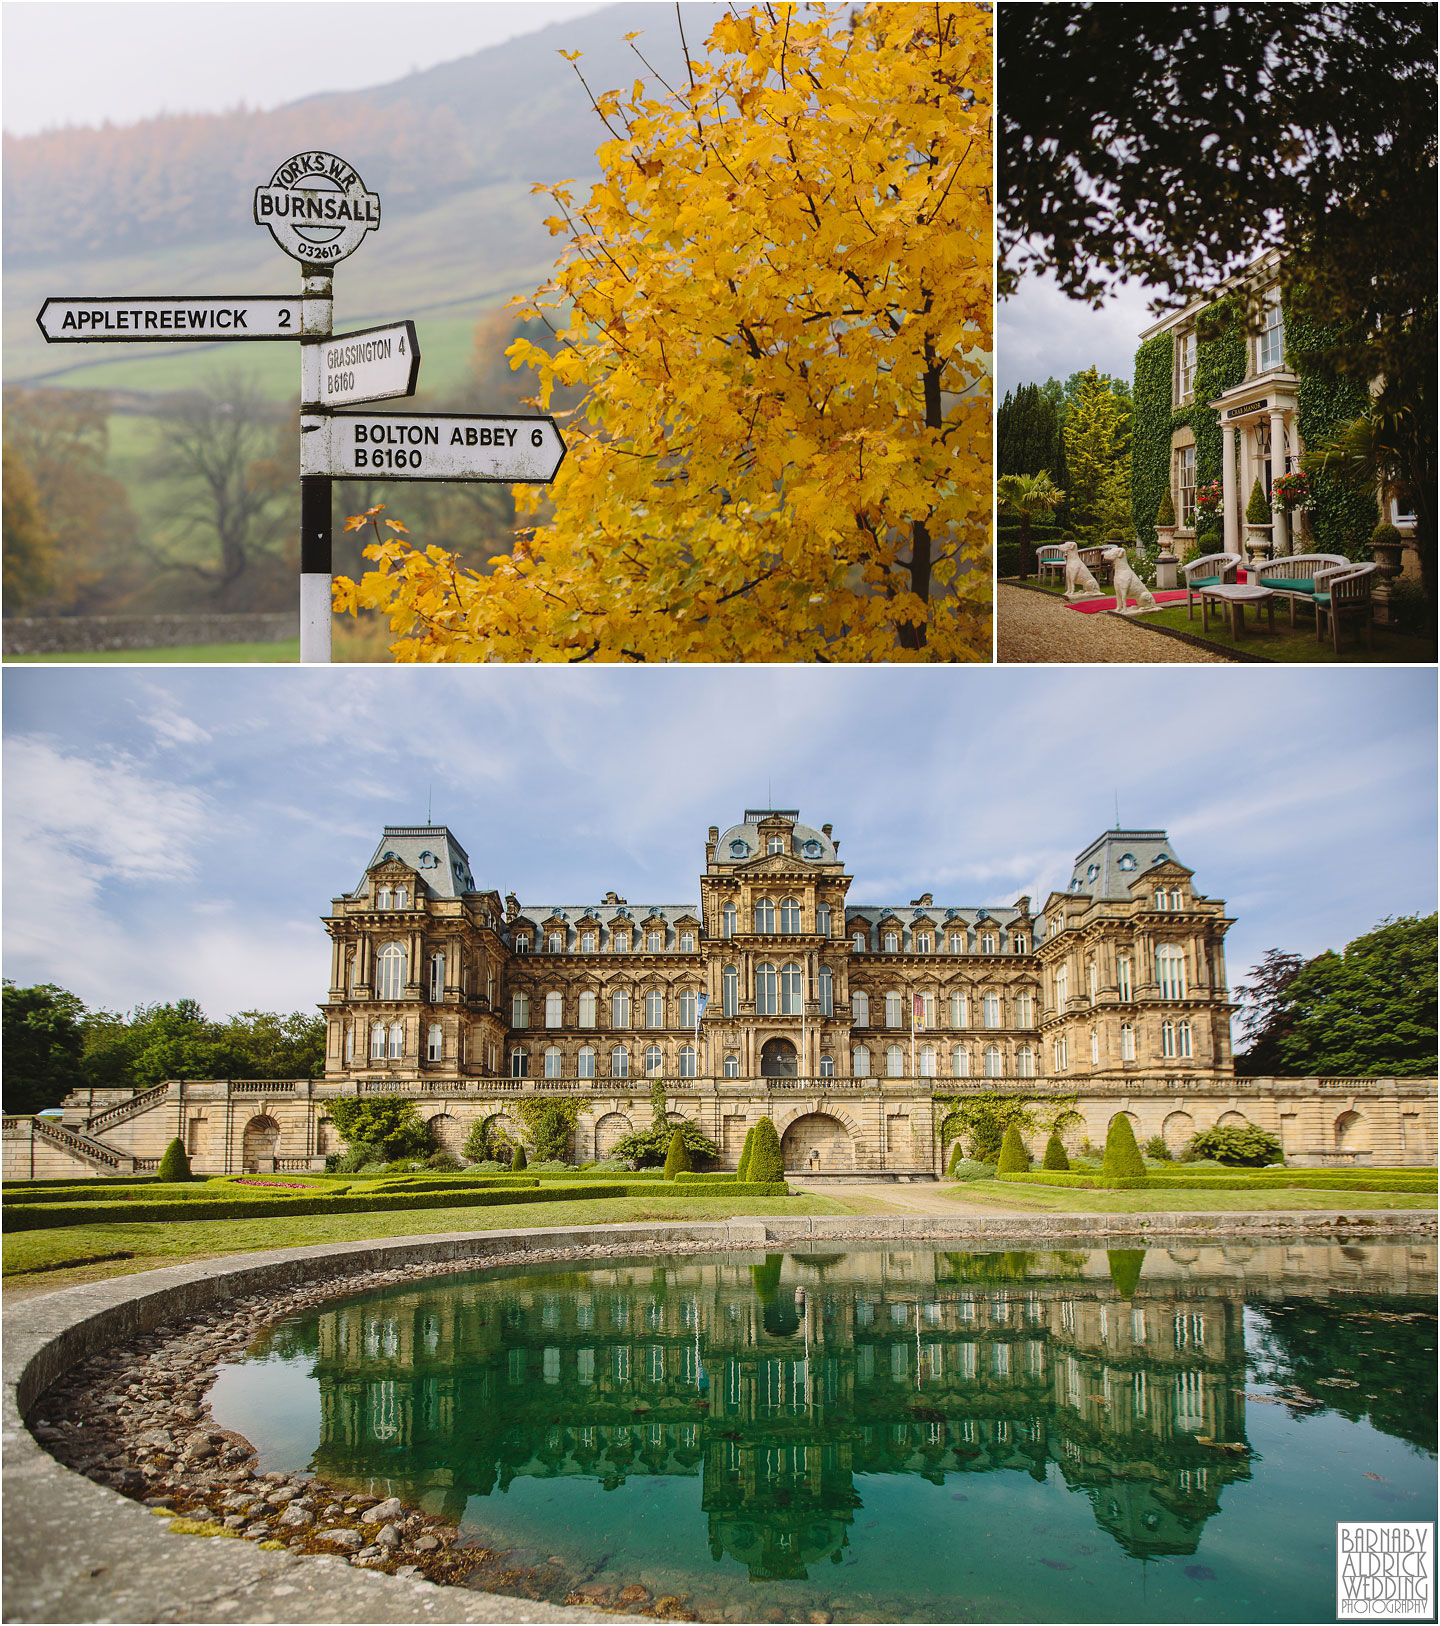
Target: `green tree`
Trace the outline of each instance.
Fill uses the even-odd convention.
[[[1040,385],[1026,384],[1007,394],[997,413],[996,471],[998,475],[1032,475],[1047,473],[1058,486],[1065,480],[1061,422],[1056,400]]]
[[[83,1067],[85,1006],[76,996],[53,983],[20,988],[8,978],[3,985],[3,1108],[6,1113],[32,1114],[46,1108],[59,1106],[67,1094],[85,1083]]]
[[[1052,513],[1065,499],[1065,492],[1055,487],[1046,472],[1033,475],[1009,474],[1001,475],[996,484],[997,504],[1001,510],[1016,514],[1020,521],[1021,579],[1027,577],[1036,564],[1031,539],[1031,522],[1034,515]]]
[[[185,1182],[192,1178],[188,1156],[179,1137],[175,1137],[168,1144],[158,1166],[158,1179],[163,1182]]]
[[[1241,1167],[1258,1167],[1283,1160],[1282,1144],[1276,1137],[1252,1124],[1214,1126],[1191,1137],[1187,1149],[1191,1159],[1208,1158],[1227,1165]]]
[[[1286,999],[1287,990],[1306,962],[1301,956],[1273,947],[1266,952],[1245,983],[1236,985],[1233,992],[1239,1011],[1242,1036],[1247,1042],[1246,1050],[1235,1055],[1236,1072],[1243,1076],[1273,1075],[1283,1070],[1279,1042],[1293,1024],[1295,1017]]]
[[[230,1077],[249,1079],[314,1079],[323,1076],[325,1065],[326,1020],[322,1015],[299,1012],[285,1014],[252,1010],[240,1012],[218,1027],[218,1040],[232,1050],[238,1062]]]
[[[985,1091],[950,1099],[950,1111],[942,1128],[942,1140],[948,1132],[968,1138],[969,1157],[975,1161],[993,1165],[998,1159],[1005,1131],[1012,1123],[1022,1134],[1034,1132],[1035,1116],[1024,1095],[1012,1092]]]
[[[1104,540],[1107,527],[1113,528],[1117,512],[1129,519],[1129,406],[1092,367],[1080,376],[1075,399],[1065,421],[1064,437],[1071,518],[1077,532],[1094,541]]]
[[[755,1126],[755,1133],[747,1179],[758,1184],[784,1181],[784,1165],[779,1139],[774,1123],[768,1116],[762,1116]]]
[[[1069,1159],[1059,1135],[1052,1133],[1048,1139],[1042,1165],[1043,1169],[1057,1171],[1068,1171],[1070,1167]]]
[[[1282,1004],[1289,1021],[1276,1046],[1287,1071],[1304,1075],[1425,1076],[1435,1070],[1437,1030],[1437,915],[1389,919],[1347,945],[1342,955],[1330,951],[1308,962],[1285,987]]]
[[[511,1167],[514,1173],[528,1168],[528,1158],[525,1146],[517,1141],[514,1146]]]
[[[1107,1179],[1143,1177],[1146,1172],[1129,1117],[1123,1111],[1112,1120],[1107,1135],[1102,1161],[1102,1177]]]
[[[383,1162],[406,1157],[423,1157],[435,1150],[433,1134],[428,1124],[420,1118],[412,1100],[397,1096],[367,1096],[353,1099],[339,1098],[328,1104],[331,1119],[345,1140],[379,1148]]]
[[[672,1133],[664,1167],[664,1179],[673,1180],[678,1173],[690,1171],[692,1164],[685,1144],[683,1130],[677,1125]]]
[[[1012,1122],[1005,1130],[998,1158],[997,1173],[1011,1173],[1028,1172],[1030,1160],[1017,1125]]]
[[[737,1180],[742,1182],[748,1179],[748,1173],[751,1157],[755,1131],[753,1125],[748,1128],[737,1167]]]

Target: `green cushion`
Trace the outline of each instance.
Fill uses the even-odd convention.
[[[1202,578],[1189,578],[1189,588],[1196,589],[1220,584],[1221,580],[1220,576],[1209,576]]]
[[[1329,607],[1331,600],[1331,595],[1327,592],[1316,592],[1314,595],[1314,603],[1320,606]]]
[[[1312,594],[1316,591],[1314,579],[1302,578],[1288,579],[1290,578],[1260,576],[1258,580],[1264,585],[1274,590]]]

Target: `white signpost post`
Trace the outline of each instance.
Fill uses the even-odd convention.
[[[334,409],[415,394],[420,358],[414,322],[402,321],[338,336],[332,333],[333,269],[381,225],[381,204],[348,163],[330,153],[309,150],[286,161],[254,195],[254,222],[268,228],[278,247],[302,264],[302,296],[123,296],[46,298],[36,320],[48,343],[140,342],[147,343],[296,339],[301,345],[301,538],[300,561],[301,662],[331,661],[332,479],[445,480],[549,483],[564,457],[565,446],[551,417],[336,413]]]

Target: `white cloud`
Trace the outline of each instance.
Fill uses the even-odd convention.
[[[1157,319],[1148,309],[1155,292],[1133,282],[1121,283],[1099,311],[1065,296],[1049,273],[1023,279],[1016,294],[998,305],[997,351],[999,358],[997,401],[1021,383],[1041,383],[1052,376],[1063,380],[1073,372],[1094,366],[1101,372],[1127,379],[1131,378],[1140,333]]]

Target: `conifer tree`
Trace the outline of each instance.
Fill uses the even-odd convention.
[[[171,1140],[161,1158],[158,1170],[158,1179],[162,1182],[185,1182],[192,1178],[188,1157],[181,1140],[177,1137]]]
[[[1144,1177],[1146,1172],[1129,1117],[1120,1112],[1111,1123],[1107,1135],[1102,1162],[1102,1176],[1106,1178],[1127,1178]]]
[[[778,1135],[773,1121],[767,1116],[762,1116],[754,1127],[754,1138],[747,1178],[750,1182],[763,1183],[784,1182],[783,1158]]]
[[[748,1127],[737,1168],[737,1181],[743,1182],[748,1179],[755,1134],[755,1126]]]
[[[1052,1133],[1048,1139],[1042,1165],[1045,1170],[1068,1171],[1070,1167],[1068,1156],[1058,1134]]]
[[[683,1131],[678,1125],[672,1133],[663,1171],[663,1178],[673,1180],[679,1172],[688,1172],[692,1166],[689,1154],[685,1146]]]
[[[1030,1160],[1017,1126],[1013,1123],[1006,1128],[1002,1142],[996,1172],[1003,1174],[1028,1172]]]
[[[511,1169],[512,1172],[517,1172],[528,1168],[528,1159],[524,1145],[517,1142],[514,1147]]]

